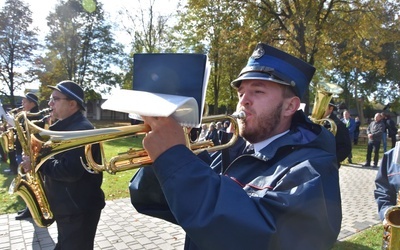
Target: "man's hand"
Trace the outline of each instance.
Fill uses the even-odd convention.
[[[23,154],[22,159],[21,165],[25,172],[25,173],[30,171],[32,170],[30,157],[25,155],[24,156]]]
[[[170,117],[142,117],[145,123],[151,127],[151,131],[145,136],[142,143],[143,143],[144,148],[148,153],[152,161],[154,161],[164,152],[173,146],[181,144],[185,145],[186,139],[182,128],[179,123],[176,122],[176,120]]]

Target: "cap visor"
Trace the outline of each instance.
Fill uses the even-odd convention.
[[[291,86],[287,83],[286,82],[275,79],[269,75],[264,73],[258,72],[248,72],[242,75],[238,78],[231,82],[231,86],[235,88],[238,88],[243,80],[261,80],[273,82],[280,84]]]

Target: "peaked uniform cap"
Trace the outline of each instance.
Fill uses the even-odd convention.
[[[38,105],[39,107],[39,102],[38,97],[34,94],[30,92],[26,94],[25,97],[27,99],[30,101],[35,103],[37,107]]]
[[[307,89],[315,72],[315,68],[311,65],[303,61],[302,60],[273,47],[263,43],[259,43],[248,60],[247,65],[243,68],[238,77],[238,78],[231,82],[231,87],[238,88],[243,80],[262,80],[269,81],[293,87],[297,96],[302,97]]]
[[[76,101],[81,108],[82,110],[86,110],[84,106],[84,92],[83,90],[79,85],[72,81],[67,80],[59,83],[55,86],[47,86],[53,90],[57,90],[68,97],[68,98]]]
[[[337,111],[338,108],[338,104],[337,106],[334,101],[331,99],[329,105],[329,106],[333,107],[333,110],[336,111]]]

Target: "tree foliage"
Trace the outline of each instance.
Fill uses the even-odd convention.
[[[30,27],[32,23],[32,13],[27,5],[23,2],[19,0],[7,0],[0,13],[0,83],[2,86],[0,89],[0,93],[5,96],[13,107],[15,106],[15,91],[24,88],[24,84],[34,81],[36,77],[34,73],[35,57],[34,51],[39,46],[36,31]]]
[[[246,60],[240,60],[249,54],[245,37],[237,36],[237,32],[243,24],[242,20],[238,17],[242,16],[241,11],[242,4],[238,2],[226,0],[206,1],[194,0],[190,0],[185,12],[181,13],[179,25],[175,28],[180,31],[183,42],[181,48],[188,52],[207,53],[212,66],[212,70],[209,81],[209,85],[207,95],[207,103],[212,105],[213,113],[220,113],[219,106],[225,106],[228,111],[232,112],[236,104],[236,92],[230,87],[230,83],[238,73],[236,69],[244,66]],[[240,46],[245,46],[245,49],[241,50]]]
[[[69,0],[67,1],[61,1],[56,7],[54,12],[50,13],[47,19],[50,32],[46,37],[46,44],[48,51],[42,61],[44,62],[46,70],[42,75],[41,81],[43,85],[53,84],[61,79],[66,79],[73,80],[84,88],[88,95],[86,99],[99,99],[99,94],[90,96],[91,90],[95,89],[106,94],[112,87],[120,85],[124,76],[124,72],[119,72],[118,68],[123,68],[122,64],[123,60],[126,56],[123,52],[123,46],[116,42],[111,31],[111,26],[104,20],[104,12],[100,3],[96,2],[97,6],[93,12],[87,12],[82,6],[81,1],[75,0]]]
[[[298,57],[315,66],[317,70],[310,88],[312,94],[304,96],[303,101],[308,105],[319,82],[334,82],[340,85],[344,90],[338,101],[346,103],[348,107],[355,106],[362,116],[364,104],[370,101],[361,97],[374,95],[374,101],[381,101],[389,95],[383,90],[394,89],[393,83],[390,87],[382,81],[382,77],[387,75],[388,66],[395,65],[395,56],[390,57],[382,55],[382,48],[398,40],[398,22],[397,18],[398,8],[396,1],[373,1],[353,0],[349,1],[333,0],[292,0],[284,1],[262,0],[212,1],[202,1],[190,0],[187,4],[187,11],[182,14],[179,28],[183,30],[182,35],[186,48],[203,51],[209,54],[213,67],[207,98],[214,106],[227,105],[233,110],[235,99],[227,83],[238,75],[253,47],[259,41],[270,44]]]
[[[317,69],[308,95],[303,98],[303,102],[309,104],[319,82],[332,82],[341,86],[344,91],[336,100],[362,117],[366,107],[371,107],[377,102],[393,108],[400,106],[398,99],[400,86],[398,66],[400,65],[399,54],[400,27],[398,17],[400,2],[391,0],[288,0],[282,1],[268,0],[176,0],[185,4],[178,12],[178,16],[173,13],[158,13],[155,6],[162,1],[150,0],[145,8],[141,5],[146,1],[136,0],[138,8],[120,10],[120,20],[108,20],[100,4],[95,0],[96,8],[89,12],[84,10],[80,0],[61,0],[47,19],[50,30],[46,37],[46,54],[39,58],[32,57],[36,40],[28,40],[36,34],[21,31],[13,33],[13,24],[18,24],[19,29],[25,27],[27,31],[31,21],[29,9],[23,9],[17,1],[8,1],[0,17],[2,55],[1,80],[11,92],[20,84],[34,78],[15,69],[23,65],[41,71],[36,71],[44,86],[66,79],[74,80],[88,90],[87,94],[93,98],[100,98],[97,90],[107,92],[113,85],[131,89],[132,80],[133,53],[181,52],[206,53],[209,57],[212,67],[206,99],[213,113],[233,112],[237,103],[236,91],[230,87],[230,82],[236,78],[257,43],[264,42],[288,52],[314,65]],[[130,56],[125,55],[120,44],[115,39],[119,37],[111,32],[115,27],[111,26],[112,21],[117,21],[129,36],[130,46]],[[8,47],[11,35],[16,35],[20,42],[18,49],[31,45],[32,49],[23,49],[24,54],[16,58]],[[21,65],[11,67],[5,62],[12,57]],[[21,11],[14,15],[8,14],[11,8]],[[48,95],[47,88],[42,87],[42,92]]]

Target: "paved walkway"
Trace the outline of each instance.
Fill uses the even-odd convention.
[[[108,201],[105,208],[102,213],[95,240],[95,249],[183,249],[184,235],[183,230],[176,226],[167,222],[137,213],[131,204],[129,199],[119,199],[121,200]],[[358,165],[342,166],[340,170],[340,179],[342,198],[343,218],[341,231],[338,240],[342,240],[352,235],[379,223],[379,219],[377,213],[377,208],[373,194],[376,169],[362,168]],[[8,214],[6,215],[0,215],[0,250],[15,250],[20,249],[49,250],[53,248],[57,239],[57,232],[55,223],[48,228],[38,228],[31,220],[17,221],[14,218],[17,214]]]

